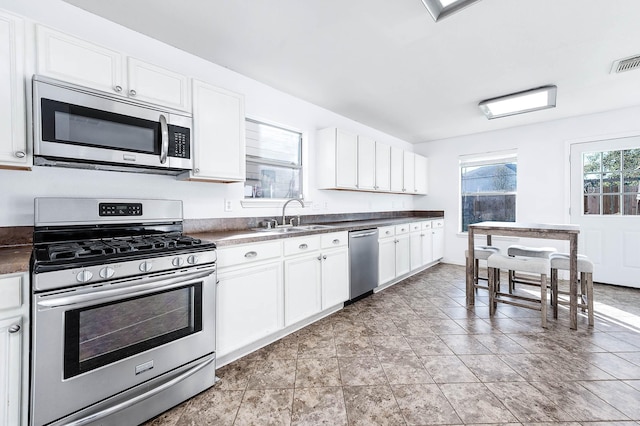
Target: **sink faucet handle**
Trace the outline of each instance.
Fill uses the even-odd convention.
[[[268,229],[271,229],[273,223],[273,228],[277,227],[278,225],[277,219],[273,218],[275,219],[268,219],[265,221],[267,230]]]
[[[289,221],[289,224],[292,226],[300,226],[300,216],[296,216],[298,217],[291,217]],[[294,225],[294,221],[298,222],[297,223],[297,225]]]

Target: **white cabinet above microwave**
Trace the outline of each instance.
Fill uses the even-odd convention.
[[[190,89],[188,77],[112,50],[59,32],[37,24],[37,56],[36,73],[42,75],[141,101],[186,111],[191,111]]]

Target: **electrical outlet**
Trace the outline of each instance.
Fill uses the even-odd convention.
[[[232,211],[232,201],[230,200],[226,200],[225,198],[224,203],[224,211],[228,212]]]

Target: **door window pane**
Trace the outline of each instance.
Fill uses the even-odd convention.
[[[601,197],[598,195],[584,195],[584,215],[600,215],[600,205]]]

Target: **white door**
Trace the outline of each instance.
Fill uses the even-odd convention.
[[[16,425],[20,424],[20,413],[21,407],[20,403],[21,385],[21,360],[22,355],[21,351],[22,341],[22,321],[21,317],[15,317],[11,318],[5,318],[0,320],[0,354],[2,354],[0,361],[0,424],[5,425]],[[18,331],[14,331],[17,326]]]
[[[400,193],[403,192],[403,153],[404,151],[400,148],[395,147],[391,147],[390,156],[390,188],[391,192],[396,192]]]
[[[326,309],[344,302],[349,299],[349,273],[348,252],[347,248],[329,251],[323,253],[322,270],[322,309]]]
[[[404,275],[410,272],[410,239],[409,234],[405,234],[401,235],[396,235],[396,250],[395,254],[396,268],[396,277]]]
[[[416,192],[415,183],[415,154],[412,152],[405,151],[403,155],[403,187],[402,191],[407,193],[412,194]]]
[[[375,189],[379,191],[390,191],[391,156],[391,146],[376,142],[375,147]]]
[[[187,111],[191,111],[191,107],[189,83],[189,77],[131,57],[128,57],[128,87],[127,96],[136,99]]]
[[[571,145],[571,223],[580,225],[579,244],[579,252],[588,256],[594,262],[594,281],[640,288],[640,196],[638,190],[640,175],[640,136],[575,144]]]
[[[336,135],[336,186],[340,188],[357,189],[357,173],[358,151],[357,135],[351,134],[338,129]]]
[[[357,188],[361,190],[374,190],[375,184],[375,149],[376,143],[373,139],[359,135],[358,138],[358,154],[357,169],[358,171]]]
[[[417,232],[412,232],[410,235],[410,267],[411,271],[423,266],[422,239],[423,241],[422,230]]]
[[[395,248],[396,245],[394,237],[381,239],[379,241],[379,280],[378,285],[384,284],[394,279],[396,275],[395,266],[396,265]]]
[[[285,305],[285,327],[305,319],[321,311],[321,255],[319,253],[306,256],[302,256],[285,260],[284,265]]]

